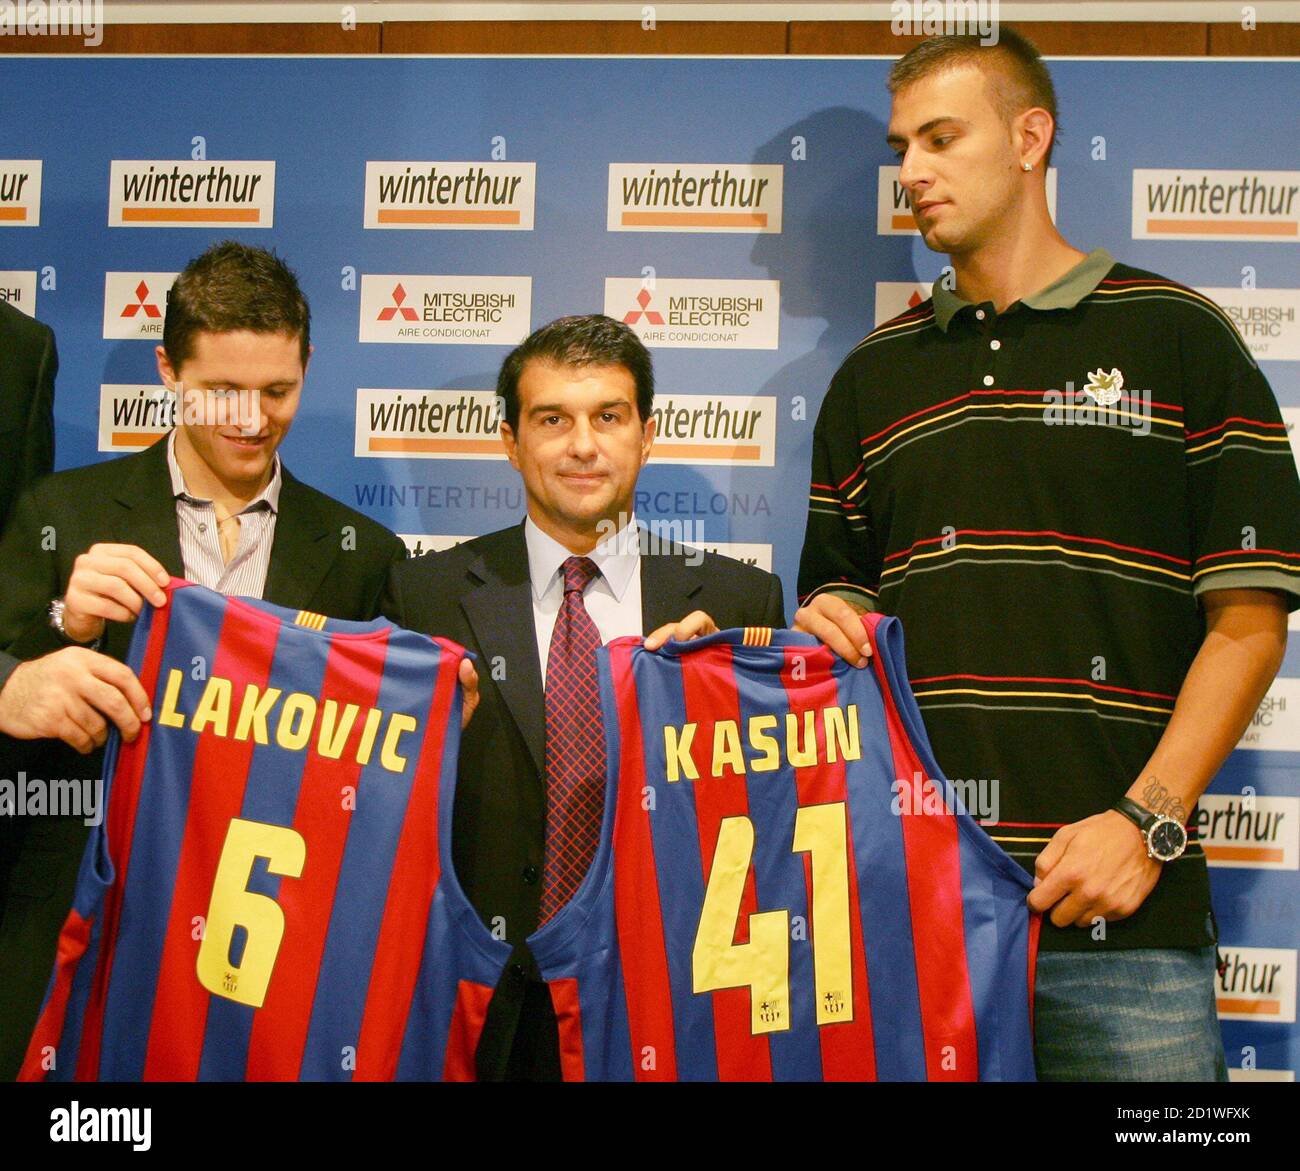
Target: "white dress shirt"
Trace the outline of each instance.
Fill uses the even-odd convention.
[[[584,594],[584,604],[604,643],[622,636],[643,634],[640,561],[635,516],[625,528],[607,538],[586,554],[601,571],[589,584]],[[524,527],[532,588],[534,621],[541,671],[545,678],[551,639],[556,619],[563,601],[563,562],[574,554],[539,528],[529,516]]]
[[[227,595],[262,598],[273,544],[282,479],[278,453],[274,456],[273,475],[264,490],[239,512],[240,523],[238,544],[229,562],[225,561],[220,540],[216,509],[213,501],[195,496],[188,491],[175,451],[175,430],[166,439],[168,467],[175,499],[179,538],[185,578]]]

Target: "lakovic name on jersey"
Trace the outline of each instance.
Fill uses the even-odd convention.
[[[89,841],[47,996],[20,1076],[27,1080],[339,1080],[471,1078],[477,1035],[510,948],[491,937],[463,896],[450,867],[450,828],[461,710],[457,670],[465,651],[456,644],[394,628],[385,621],[345,622],[220,594],[173,578],[165,607],[144,609],[127,657],[150,697],[155,715],[132,745],[112,738],[106,759],[107,814]]]
[[[601,846],[584,883],[568,906],[528,940],[555,1003],[566,1079],[709,1080],[1034,1080],[1030,1007],[1039,920],[1026,909],[1031,880],[968,815],[935,762],[907,679],[899,620],[872,614],[863,623],[875,651],[870,669],[853,669],[810,636],[761,628],[730,631],[648,653],[638,639],[617,639],[600,652],[601,688],[610,769]]]

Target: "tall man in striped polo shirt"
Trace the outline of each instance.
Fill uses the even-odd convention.
[[[1037,878],[1030,905],[1045,914],[1036,999],[1036,1055],[1042,1079],[1181,1080],[1225,1077],[1213,992],[1215,936],[1204,853],[1183,831],[1197,800],[1240,737],[1283,659],[1287,611],[1300,605],[1300,484],[1272,391],[1222,311],[1191,289],[1070,246],[1051,222],[1044,185],[1057,121],[1051,80],[1035,49],[1004,26],[997,46],[983,48],[973,36],[927,40],[894,65],[889,136],[917,225],[929,248],[949,254],[956,284],[935,283],[931,299],[873,331],[847,358],[831,383],[815,429],[810,515],[800,569],[797,627],[816,634],[851,662],[862,662],[860,610],[880,609],[904,619],[910,677],[940,764],[952,778],[997,782],[1000,812],[991,834]]]
[[[147,696],[124,661],[134,619],[145,606],[166,601],[161,586],[174,574],[220,590],[350,620],[373,619],[390,564],[405,558],[405,547],[389,530],[294,478],[277,455],[297,412],[311,348],[309,307],[295,276],[278,256],[228,241],[214,246],[189,264],[172,287],[157,359],[161,378],[177,395],[177,428],[143,452],[55,474],[21,497],[0,547],[0,778],[100,778],[103,746],[110,721],[131,741],[149,716]],[[70,904],[88,822],[51,808],[48,816],[0,816],[0,1077],[14,1077],[52,967],[60,926]]]

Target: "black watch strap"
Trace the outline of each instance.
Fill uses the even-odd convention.
[[[1157,820],[1157,815],[1126,796],[1119,799],[1111,808],[1120,813],[1131,821],[1144,833]]]

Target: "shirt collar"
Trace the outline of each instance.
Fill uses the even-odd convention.
[[[1104,248],[1097,248],[1075,266],[1053,282],[1037,292],[1020,300],[1019,304],[1038,310],[1074,308],[1084,297],[1093,292],[1114,264],[1114,260]],[[953,317],[961,310],[971,305],[945,286],[941,278],[933,283],[932,291],[935,319],[940,328],[946,332]]]
[[[621,602],[638,564],[640,542],[636,537],[638,533],[634,514],[625,527],[599,543],[587,556],[596,564],[616,600]],[[540,600],[551,586],[565,561],[574,554],[544,531],[528,516],[524,525],[530,576],[535,600]]]
[[[175,429],[168,434],[166,451],[169,474],[174,497],[183,497],[188,500],[200,503],[209,503],[210,501],[192,494],[188,491],[181,468],[175,454]],[[277,452],[274,458],[272,476],[263,491],[240,512],[245,512],[264,502],[271,511],[278,514],[278,504],[282,481],[280,460]]]

